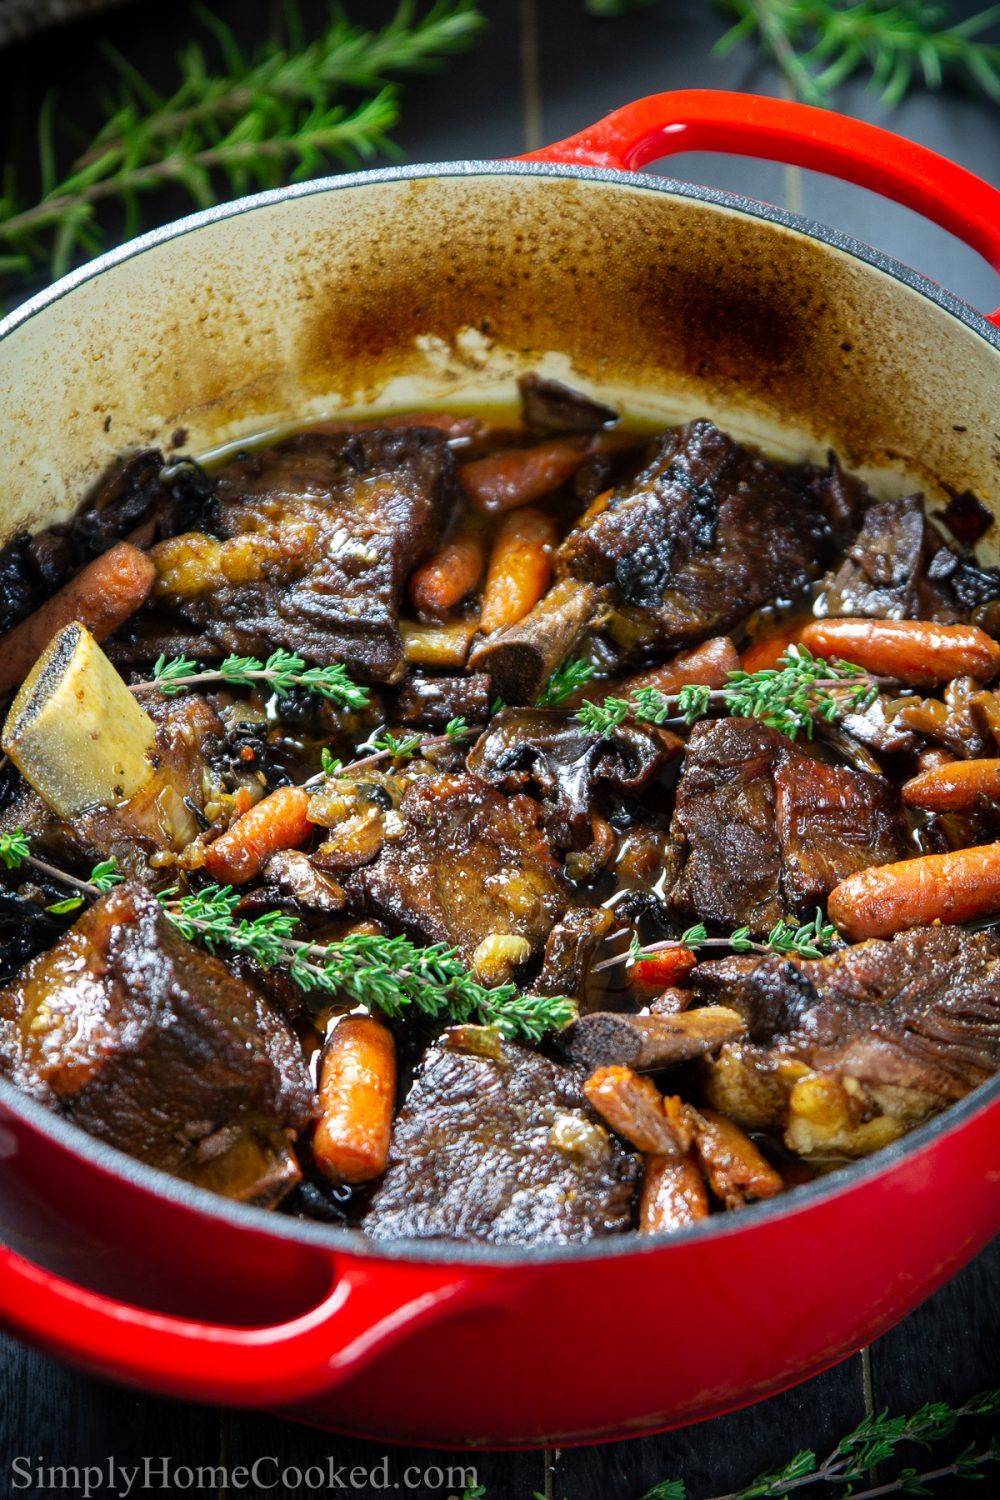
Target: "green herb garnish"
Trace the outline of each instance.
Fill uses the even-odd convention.
[[[570,658],[553,672],[537,701],[537,707],[557,707],[594,677],[594,667],[581,658]]]
[[[676,939],[665,939],[643,946],[633,932],[626,951],[597,965],[595,972],[623,963],[632,964],[673,948],[682,947],[698,952],[707,947],[724,949],[739,953],[755,952],[818,959],[839,945],[841,940],[834,925],[824,921],[822,911],[818,908],[812,922],[799,925],[780,920],[763,941],[753,940],[748,927],[742,927],[727,936],[710,936],[702,922],[691,926]]]
[[[1000,1387],[983,1391],[958,1407],[942,1402],[926,1403],[910,1416],[892,1416],[886,1411],[866,1417],[835,1446],[821,1461],[813,1450],[802,1450],[786,1463],[760,1475],[738,1491],[712,1500],[761,1500],[765,1497],[782,1497],[819,1483],[855,1500],[871,1500],[892,1493],[927,1495],[934,1482],[951,1477],[967,1480],[982,1479],[984,1466],[1000,1461],[1000,1442],[970,1443],[947,1464],[919,1471],[913,1466],[905,1467],[894,1476],[863,1488],[856,1488],[879,1466],[886,1464],[902,1444],[928,1449],[950,1437],[961,1419],[993,1417],[1000,1413]],[[684,1481],[666,1480],[647,1490],[640,1500],[687,1500]]]
[[[68,167],[61,166],[60,113],[54,92],[49,95],[38,121],[41,191],[37,202],[20,200],[9,183],[0,192],[0,274],[26,277],[45,264],[54,278],[63,274],[76,259],[98,253],[104,242],[103,208],[116,209],[126,240],[141,230],[140,203],[151,195],[181,189],[199,209],[243,194],[320,174],[334,165],[355,166],[392,147],[388,135],[399,119],[398,93],[388,80],[430,70],[473,43],[485,25],[474,0],[437,0],[420,16],[412,0],[403,0],[391,22],[375,32],[351,24],[337,7],[315,39],[307,40],[296,5],[286,4],[286,39],[267,42],[251,56],[244,54],[230,28],[204,9],[198,15],[214,41],[214,61],[198,41],[190,41],[178,57],[180,82],[173,92],[160,94],[134,66],[108,45],[102,49],[117,77],[105,123],[82,152],[76,144]]]
[[[195,661],[182,656],[171,660],[161,655],[153,667],[153,680],[132,685],[132,691],[137,693],[158,690],[166,697],[175,696],[190,687],[201,687],[215,682],[234,686],[269,687],[279,700],[295,689],[303,689],[317,694],[341,707],[363,710],[369,706],[370,696],[366,688],[355,683],[341,664],[311,667],[300,656],[278,649],[265,660],[247,656],[230,655],[215,667],[204,667]]]
[[[816,718],[831,721],[848,709],[859,713],[876,698],[880,682],[858,666],[840,659],[817,659],[803,646],[790,646],[776,666],[750,674],[742,671],[729,673],[727,685],[719,690],[703,685],[687,685],[669,696],[654,688],[642,688],[629,698],[609,697],[600,704],[585,702],[575,717],[588,731],[609,736],[628,718],[656,724],[672,721],[689,725],[718,708],[731,715],[758,719],[794,740],[800,732],[812,739]]]

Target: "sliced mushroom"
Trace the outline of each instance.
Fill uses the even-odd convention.
[[[469,769],[482,779],[510,792],[529,790],[539,794],[549,813],[549,835],[563,848],[587,848],[594,840],[592,821],[594,793],[599,784],[621,793],[633,793],[646,786],[667,763],[681,752],[681,741],[669,732],[649,726],[622,724],[609,736],[587,731],[569,714],[560,710],[507,709],[498,714],[472,748],[468,760]]]

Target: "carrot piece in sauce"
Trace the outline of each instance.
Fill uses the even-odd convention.
[[[89,564],[74,578],[30,615],[2,636],[3,649],[0,661],[0,693],[5,693],[22,681],[55,635],[74,622],[84,625],[98,642],[105,640],[144,604],[149,595],[156,577],[155,567],[147,555],[127,542],[120,542]]]
[[[389,1152],[396,1091],[396,1057],[394,1040],[387,1026],[371,1017],[350,1015],[342,1019],[333,1030],[323,1054],[319,1083],[320,1117],[313,1139],[313,1157],[325,1176],[335,1182],[354,1184],[370,1181],[385,1171]]]
[[[1000,672],[1000,645],[978,627],[969,625],[945,625],[926,621],[904,620],[832,619],[811,622],[801,633],[801,644],[817,656],[843,658],[874,674],[917,686],[932,686],[966,675],[985,682]]]
[[[554,438],[531,447],[510,449],[468,462],[458,468],[460,483],[474,508],[485,514],[498,514],[533,503],[554,491],[571,478],[587,455],[590,440],[577,438]]]
[[[1000,842],[914,858],[906,861],[870,868],[848,877],[835,887],[828,900],[829,917],[850,941],[879,937],[890,937],[901,931],[939,921],[946,923],[962,923],[1000,911]]]
[[[302,846],[315,830],[308,816],[310,794],[301,787],[285,786],[273,791],[243,815],[224,833],[206,848],[205,871],[219,884],[242,885],[257,877],[273,853]]]
[[[545,512],[528,507],[504,518],[496,537],[487,573],[480,624],[483,634],[490,635],[523,619],[544,595],[552,577],[551,555],[557,539],[555,523]]]

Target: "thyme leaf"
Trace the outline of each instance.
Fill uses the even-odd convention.
[[[958,1407],[942,1402],[927,1403],[909,1416],[891,1416],[887,1410],[865,1418],[844,1436],[822,1461],[811,1449],[801,1450],[786,1463],[761,1474],[740,1490],[715,1497],[711,1500],[761,1500],[765,1497],[782,1497],[815,1484],[849,1487],[843,1492],[857,1500],[872,1500],[891,1493],[930,1494],[928,1486],[943,1478],[982,1479],[984,1466],[1000,1460],[1000,1443],[968,1444],[951,1462],[922,1472],[910,1465],[885,1482],[861,1489],[854,1488],[876,1465],[886,1463],[903,1443],[928,1448],[950,1437],[961,1419],[1000,1414],[1000,1387],[981,1392]],[[682,1480],[666,1480],[646,1491],[640,1500],[685,1500],[686,1490]]]
[[[752,952],[817,959],[840,945],[841,940],[834,924],[824,921],[822,911],[817,908],[813,921],[798,925],[781,920],[773,927],[764,941],[753,940],[748,927],[741,927],[727,936],[709,936],[705,925],[700,923],[690,927],[678,938],[660,940],[643,946],[633,932],[626,951],[595,965],[595,973],[622,963],[633,964],[658,953],[681,947],[697,952],[704,948],[720,948],[739,953]]]
[[[212,683],[242,686],[268,686],[279,700],[296,688],[315,693],[341,707],[363,710],[369,706],[370,696],[367,689],[353,681],[342,664],[309,667],[301,656],[278,649],[264,661],[255,657],[230,655],[215,667],[202,667],[196,661],[182,656],[169,660],[162,654],[154,664],[152,680],[133,684],[132,691],[138,694],[156,689],[166,697],[177,695],[190,687],[200,687]]]
[[[569,658],[553,672],[537,701],[537,707],[557,707],[590,681],[594,675],[594,669],[592,665],[580,658]]]
[[[221,949],[247,954],[265,968],[283,967],[304,991],[337,994],[352,1003],[394,1017],[412,1008],[432,1017],[458,1022],[475,1022],[497,1028],[507,1040],[537,1041],[576,1017],[576,1003],[562,996],[521,995],[513,984],[484,987],[465,966],[457,950],[440,943],[421,947],[404,938],[355,933],[325,944],[296,938],[300,920],[292,914],[272,909],[249,919],[235,915],[242,894],[229,886],[213,884],[181,896],[175,886],[157,893],[164,913],[185,939],[202,943],[211,952]],[[35,858],[22,828],[11,834],[0,835],[0,858],[11,870],[27,863],[75,887],[74,895],[48,909],[60,913],[70,913],[123,881],[113,858],[96,865],[85,882]]]
[[[586,730],[610,737],[621,723],[630,718],[659,725],[670,721],[689,725],[716,709],[735,716],[756,718],[794,739],[801,733],[812,739],[817,718],[831,721],[847,709],[862,712],[876,697],[880,681],[855,664],[838,659],[826,660],[814,657],[804,646],[789,646],[776,667],[753,672],[729,672],[727,685],[717,690],[701,684],[687,685],[671,696],[649,687],[639,690],[629,698],[609,697],[599,704],[587,700],[575,715]]]

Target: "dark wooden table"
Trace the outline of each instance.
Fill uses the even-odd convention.
[[[552,1500],[634,1500],[660,1480],[683,1477],[691,1497],[719,1496],[806,1446],[823,1453],[866,1413],[885,1407],[901,1412],[932,1398],[957,1403],[979,1389],[1000,1384],[999,1241],[954,1281],[871,1349],[807,1384],[748,1411],[657,1438],[573,1451],[470,1457],[490,1500],[529,1500],[534,1490]],[[477,51],[454,62],[443,74],[408,85],[398,140],[412,161],[507,155],[569,133],[632,97],[665,89],[700,85],[778,92],[777,77],[740,51],[723,62],[708,55],[725,22],[700,0],[663,0],[651,9],[606,23],[583,16],[581,0],[485,0],[493,30]],[[312,1493],[273,1485],[276,1467],[326,1464],[374,1469],[372,1483],[322,1492],[376,1495],[384,1449],[348,1438],[311,1432],[263,1414],[216,1410],[146,1398],[79,1375],[0,1338],[0,1495],[82,1494],[82,1486],[15,1488],[14,1457],[30,1465],[125,1465],[166,1456],[176,1465],[233,1467],[263,1458],[259,1485],[240,1490],[213,1481],[185,1493],[212,1493],[218,1500]],[[0,52],[0,158],[28,163],[40,99],[55,83],[67,117],[88,122],[96,87],[107,78],[97,45],[106,36],[157,80],[169,81],[171,58],[188,23],[183,7],[168,0],[139,0],[130,9],[73,27],[63,35]],[[787,205],[810,217],[839,225],[919,267],[981,308],[1000,302],[995,276],[971,252],[908,211],[825,178],[734,158],[689,156],[673,163],[674,173]],[[917,94],[894,114],[892,126],[989,177],[1000,158],[1000,119],[990,107],[955,94],[937,98]],[[405,1471],[453,1465],[455,1455],[397,1449],[388,1452],[390,1485],[415,1496],[442,1497],[463,1487],[434,1472],[409,1484]],[[214,7],[248,43],[265,35],[281,7],[266,0],[215,0]],[[842,107],[876,121],[884,117],[872,97],[852,86]],[[353,0],[352,17],[374,25],[393,9],[385,0]],[[1000,1495],[1000,1469],[994,1469],[978,1494]],[[945,1500],[968,1489],[948,1480],[933,1490]],[[985,1429],[982,1421],[959,1434],[950,1452]],[[948,1213],[943,1195],[928,1212]]]

